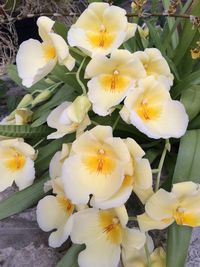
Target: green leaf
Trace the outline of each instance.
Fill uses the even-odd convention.
[[[31,127],[38,127],[43,124],[46,123],[48,115],[49,115],[50,111],[51,110],[46,110],[48,111],[44,111],[43,115],[42,113],[41,116],[39,118],[34,121],[31,125]]]
[[[181,18],[177,18],[175,22],[171,28],[170,26],[170,30],[166,37],[163,40],[163,46],[165,50],[167,49],[173,37],[174,31],[176,31],[178,26],[182,20]],[[187,10],[188,8],[191,4],[192,0],[188,0],[180,11],[181,14],[184,14]]]
[[[16,65],[12,64],[11,64],[9,65],[8,66],[7,71],[9,76],[16,84],[30,92],[32,92],[36,90],[43,90],[50,86],[49,85],[48,83],[44,81],[44,79],[41,80],[29,88],[27,88],[22,85],[22,81],[21,78],[19,78]]]
[[[185,136],[181,138],[179,150],[176,164],[173,179],[173,183],[176,183],[186,181],[192,181],[198,183],[200,182],[200,176],[199,178],[200,168],[200,130],[193,130],[187,132]],[[168,233],[167,250],[167,267],[173,267],[171,266],[181,267],[185,266],[185,263],[190,240],[192,231],[192,228],[184,226],[174,224],[169,227]]]
[[[78,254],[86,247],[83,245],[77,245],[73,244],[69,249],[65,255],[58,263],[56,266],[57,267],[79,267],[77,260],[78,256]]]
[[[156,29],[154,25],[152,25],[150,21],[145,21],[149,30],[151,38],[153,41],[153,42],[158,49],[160,50],[164,57],[166,55],[165,50],[164,51],[162,41],[161,39],[157,29]]]
[[[1,80],[0,81],[0,98],[5,97],[8,90],[8,88],[5,81]]]
[[[22,84],[22,80],[19,78],[16,65],[10,64],[9,66],[8,64],[7,70],[8,76],[18,85],[22,87],[23,87]]]
[[[21,212],[37,203],[45,194],[43,190],[44,183],[48,180],[48,175],[44,175],[41,179],[29,187],[23,190],[18,192],[6,199],[0,202],[0,220],[1,220],[17,213]]]
[[[171,94],[173,98],[177,98],[183,91],[189,89],[192,85],[196,85],[200,84],[200,70],[198,70],[192,73],[182,80],[174,87],[172,88],[171,93]]]
[[[181,37],[179,41],[179,43],[175,51],[174,52],[174,58],[173,60],[177,66],[179,63],[183,58],[186,53],[190,48],[190,46],[193,40],[198,29],[196,26],[193,30],[193,26],[189,19],[187,20],[184,25],[184,27],[182,31],[181,32]],[[199,16],[200,14],[199,1],[194,1],[190,14],[194,15],[195,16]]]
[[[60,22],[56,21],[53,27],[54,32],[60,35],[65,41],[67,38],[67,34],[68,30],[66,26],[64,26],[66,25]]]
[[[193,86],[187,90],[182,93],[181,101],[184,105],[186,109],[187,113],[189,116],[190,121],[197,116],[200,111],[200,85],[195,85],[197,86]]]
[[[55,153],[61,149],[63,143],[70,143],[75,140],[75,135],[73,134],[69,134],[64,137],[57,140],[51,141],[50,143],[43,147],[39,149],[38,157],[35,163],[36,173],[39,174],[43,173],[45,171],[49,168],[49,164],[51,159]]]
[[[33,138],[38,137],[46,136],[52,132],[52,131],[49,127],[45,126],[40,126],[36,128],[31,127],[31,125],[0,125],[0,135],[4,136],[13,137],[14,137]]]

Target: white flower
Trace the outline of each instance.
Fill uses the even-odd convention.
[[[106,55],[110,53],[115,49],[119,47],[125,41],[130,38],[134,35],[138,25],[134,24],[128,23],[125,10],[119,7],[115,6],[111,6],[107,3],[91,3],[85,11],[81,15],[76,22],[70,29],[68,33],[68,41],[71,46],[76,46],[80,48],[83,52],[90,56],[94,56],[95,54],[100,53]]]
[[[103,55],[96,55],[89,63],[86,68],[85,73],[85,78],[92,78],[88,83],[88,95],[90,100],[93,104],[93,108],[94,112],[101,116],[105,116],[112,112],[114,106],[118,104],[126,97],[130,90],[134,88],[135,81],[146,76],[145,71],[141,62],[137,58],[133,57],[129,51],[123,50],[116,50],[111,53],[110,59]]]
[[[120,112],[121,117],[125,122],[133,124],[136,128],[147,135],[148,137],[157,139],[160,138],[164,138],[166,139],[172,137],[176,138],[180,138],[185,132],[187,128],[188,124],[188,117],[185,110],[184,106],[178,101],[172,100],[169,93],[162,84],[155,80],[156,79],[152,76],[146,78],[139,81],[139,86],[132,92],[127,96],[124,102],[124,106]]]
[[[83,95],[78,97],[77,97],[74,102],[68,102],[66,101],[61,104],[50,113],[47,119],[47,124],[52,128],[58,129],[57,130],[57,131],[49,135],[48,135],[47,139],[57,139],[62,137],[67,134],[74,132],[77,132],[77,135],[83,132],[86,127],[90,124],[90,120],[87,114],[89,110],[91,105],[87,97]]]
[[[157,48],[147,48],[143,51],[138,51],[134,53],[133,52],[133,56],[141,60],[142,63],[146,72],[147,77],[148,76],[154,76],[154,78],[164,85],[166,89],[170,90],[170,88],[173,84],[173,79],[174,79],[173,75],[170,71],[170,69],[167,62],[160,52]]]
[[[168,192],[162,189],[159,190],[149,198],[145,206],[145,212],[141,215],[137,216],[140,227],[142,231],[146,231],[154,229],[163,229],[171,225],[174,221],[180,225],[186,225],[191,227],[195,227],[200,226],[200,210],[199,206],[200,196],[200,190],[199,185],[192,182],[181,182],[173,185],[172,192]]]
[[[71,238],[72,242],[79,244],[86,244],[86,249],[81,252],[78,257],[78,263],[80,267],[89,267],[93,266],[98,267],[117,267],[120,260],[121,246],[125,246],[134,249],[141,249],[146,241],[146,236],[136,229],[130,229],[126,227],[128,220],[127,212],[124,206],[121,207],[114,209],[109,210],[87,209],[81,211],[73,215],[73,228],[71,234]]]
[[[37,20],[37,24],[39,29],[39,34],[42,40],[42,42],[32,39],[25,41],[20,45],[19,50],[17,54],[16,60],[19,77],[22,79],[22,84],[27,87],[30,87],[37,82],[43,78],[52,71],[55,66],[57,62],[61,65],[65,65],[69,70],[72,70],[75,64],[75,60],[70,56],[68,46],[64,39],[59,35],[53,32],[52,28],[55,22],[47,17],[43,16]]]
[[[33,147],[25,143],[23,139],[9,139],[0,141],[0,170],[1,174],[0,183],[0,192],[11,186],[14,182],[19,188],[21,190],[31,185],[35,178],[35,174],[34,161],[36,157],[36,152]]]
[[[113,137],[112,134],[112,128],[109,126],[97,126],[89,131],[87,131],[78,138],[72,143],[71,154],[64,162],[62,170],[62,179],[66,193],[73,202],[78,205],[83,204],[87,204],[91,197],[91,204],[95,207],[106,208],[115,207],[123,204],[129,197],[133,187],[125,182],[125,190],[120,191],[123,184],[125,173],[125,167],[131,158],[128,150],[122,139]],[[132,174],[132,172],[127,174]]]
[[[67,145],[63,145],[63,149],[55,154],[50,163],[50,175],[51,179],[48,184],[53,188],[53,193],[56,195],[50,195],[45,197],[38,202],[37,211],[36,210],[37,216],[37,221],[41,229],[46,232],[51,231],[57,229],[49,236],[49,245],[52,247],[58,247],[62,245],[68,238],[72,228],[72,216],[71,216],[73,212],[75,207],[70,200],[66,196],[64,192],[63,185],[60,176],[63,161],[67,156],[69,151]]]

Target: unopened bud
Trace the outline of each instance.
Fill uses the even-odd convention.
[[[38,104],[50,98],[51,96],[51,92],[47,89],[43,91],[38,95],[36,97],[33,101],[32,103],[32,107],[33,107]]]
[[[22,99],[18,105],[17,108],[22,108],[26,107],[32,103],[33,99],[32,95],[30,94],[26,94]]]
[[[85,117],[89,110],[91,106],[91,104],[87,96],[83,95],[79,96],[78,96],[74,101],[68,108],[68,115],[71,121],[78,123],[81,123]]]

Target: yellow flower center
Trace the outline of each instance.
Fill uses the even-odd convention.
[[[108,211],[100,211],[99,214],[99,218],[100,226],[102,230],[102,232],[106,234],[107,240],[116,245],[117,245],[121,244],[122,240],[122,228],[120,224],[119,219],[110,212]]]
[[[63,196],[59,196],[57,195],[56,197],[59,203],[65,212],[69,215],[71,215],[73,213],[74,207],[74,206],[71,201]]]
[[[136,111],[140,117],[141,119],[146,121],[149,120],[153,120],[159,117],[161,111],[159,106],[152,102],[147,99],[143,98],[142,100],[138,101],[136,109]]]
[[[94,172],[100,174],[107,175],[113,172],[113,171],[115,167],[115,163],[109,156],[105,149],[101,148],[99,149],[98,149],[96,154],[91,156],[87,156],[83,161],[87,168],[92,172]]]
[[[109,33],[104,25],[100,25],[99,31],[96,32],[92,31],[87,31],[87,36],[89,41],[94,48],[102,48],[106,49],[106,48],[110,47],[113,42],[115,38],[115,34],[113,33]]]
[[[26,157],[21,153],[18,152],[14,150],[12,150],[10,154],[8,159],[5,160],[5,166],[12,171],[17,171],[21,170],[24,166],[26,161]]]
[[[47,61],[48,61],[55,58],[56,56],[56,52],[54,47],[50,45],[44,44],[43,45],[44,56]]]
[[[174,211],[174,218],[177,224],[182,225],[189,225],[187,226],[195,227],[200,225],[200,216],[197,215],[191,212],[186,212],[185,208],[179,207]]]
[[[114,69],[113,74],[103,75],[101,76],[100,81],[102,87],[105,91],[109,91],[115,93],[117,92],[118,93],[122,92],[127,89],[130,83],[130,79],[129,79],[126,77],[119,74],[121,73],[117,70],[115,70]]]

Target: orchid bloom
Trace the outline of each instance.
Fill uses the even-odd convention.
[[[70,200],[65,195],[62,182],[60,178],[61,170],[64,159],[66,158],[69,152],[69,149],[67,145],[63,145],[63,149],[55,154],[50,163],[50,169],[49,169],[51,180],[49,181],[50,185],[53,189],[54,195],[48,195],[38,202],[36,214],[37,214],[37,221],[41,229],[46,232],[51,231],[57,229],[49,236],[49,245],[52,247],[58,247],[62,245],[68,238],[72,228],[72,216],[71,216],[73,212],[75,207]]]
[[[174,78],[172,73],[171,72],[167,62],[160,52],[157,48],[147,48],[143,51],[138,51],[133,54],[133,56],[139,59],[142,63],[145,70],[147,76],[154,76],[154,78],[164,85],[167,90],[170,90],[170,88],[173,84],[173,80]]]
[[[68,41],[71,46],[76,46],[82,50],[86,54],[93,57],[95,54],[100,53],[106,55],[112,52],[113,50],[118,48],[125,41],[134,36],[135,32],[137,28],[137,25],[132,23],[128,23],[125,10],[119,7],[115,6],[111,6],[107,3],[91,3],[85,11],[83,12],[74,25],[72,25],[68,33]]]
[[[30,87],[46,76],[46,75],[52,71],[55,66],[57,62],[61,65],[65,65],[69,70],[72,70],[75,64],[75,61],[69,53],[69,49],[67,44],[63,38],[59,35],[53,32],[53,26],[55,22],[47,17],[43,16],[37,19],[37,23],[39,30],[39,34],[42,40],[42,42],[32,39],[25,41],[20,45],[19,50],[17,54],[16,60],[19,77],[22,79],[22,84],[27,87]]]
[[[0,183],[0,192],[4,191],[7,188],[11,186],[14,182],[19,188],[21,190],[31,185],[35,178],[35,174],[34,161],[36,158],[37,154],[33,147],[25,143],[23,139],[17,138],[19,139],[9,139],[0,141],[0,170],[1,174]]]
[[[154,229],[163,229],[175,222],[180,225],[184,225],[192,227],[200,226],[200,208],[199,204],[200,198],[200,185],[192,182],[184,182],[180,183],[174,184],[171,192],[168,192],[162,189],[161,189],[149,198],[145,206],[145,213],[141,215],[137,216],[139,225],[142,231],[146,231]]]
[[[153,194],[152,183],[153,183],[152,176],[152,172],[149,161],[142,157],[146,154],[145,153],[142,149],[133,139],[129,138],[123,141],[126,145],[130,153],[131,157],[130,161],[127,166],[129,170],[130,166],[131,167],[133,172],[131,176],[129,175],[125,175],[125,181],[127,180],[131,185],[132,183],[134,193],[136,194],[143,204],[146,202],[149,197]]]
[[[94,207],[105,209],[119,206],[125,203],[131,194],[133,186],[128,179],[125,179],[125,175],[133,175],[132,167],[128,171],[126,167],[130,160],[130,154],[127,147],[124,143],[122,139],[118,138],[112,136],[112,128],[109,126],[96,126],[91,130],[84,133],[75,140],[72,144],[71,152],[69,156],[64,162],[62,170],[62,179],[66,194],[76,205],[87,204],[90,199],[90,204]]]
[[[85,74],[85,78],[92,78],[88,83],[88,95],[90,100],[93,104],[93,108],[94,112],[101,116],[105,116],[109,114],[113,111],[113,107],[118,104],[126,97],[129,92],[134,86],[135,81],[141,78],[145,78],[145,72],[143,66],[138,58],[134,58],[130,52],[126,50],[114,50],[111,55],[109,59],[104,55],[96,55],[89,63],[86,68]]]
[[[98,267],[117,267],[120,260],[121,246],[125,246],[133,249],[141,249],[146,241],[146,236],[137,229],[131,229],[126,227],[128,220],[127,212],[124,206],[118,208],[114,209],[106,210],[100,210],[93,208],[83,210],[73,215],[73,227],[71,233],[71,239],[73,243],[81,244],[85,243],[86,247],[78,256],[78,263],[80,267],[89,267],[93,266]]]
[[[75,132],[77,132],[77,135],[83,132],[86,127],[90,124],[90,120],[87,114],[89,110],[91,105],[87,97],[83,95],[82,96],[78,96],[74,101],[75,102],[68,102],[66,101],[61,104],[50,113],[47,119],[47,123],[49,127],[54,128],[58,131],[48,135],[47,139],[57,139],[62,137],[67,134]]]
[[[148,136],[148,137],[157,139],[162,138],[166,139],[171,137],[178,138],[184,135],[187,128],[188,122],[188,116],[183,105],[178,101],[172,100],[169,93],[162,84],[155,80],[154,76],[151,76],[144,79],[140,80],[137,88],[127,96],[124,102],[124,106],[120,112],[121,117],[125,122],[133,124],[136,128]]]

